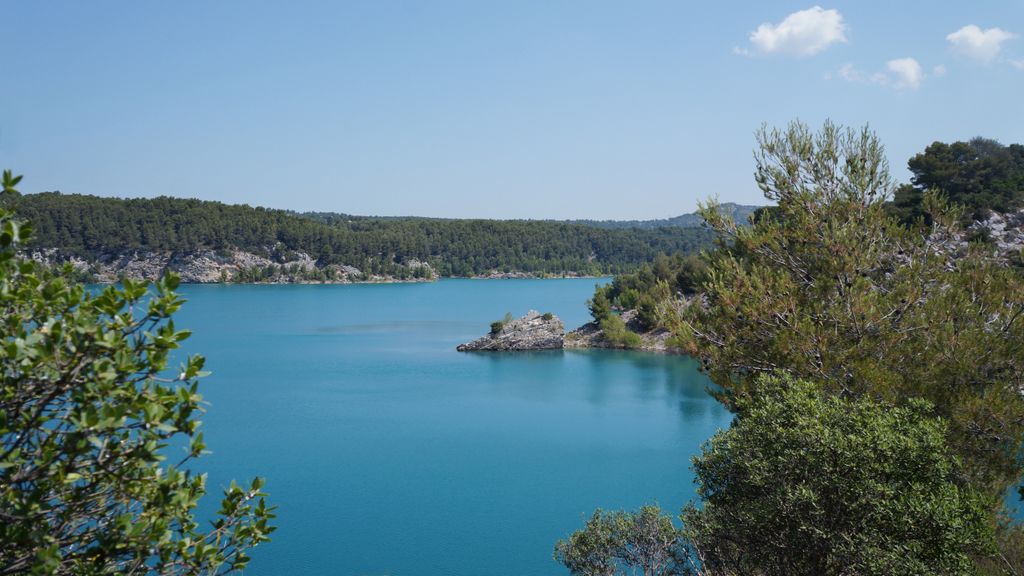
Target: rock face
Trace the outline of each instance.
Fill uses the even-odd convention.
[[[1024,250],[1024,210],[1004,214],[992,213],[985,221],[977,222],[971,226],[971,230],[983,230],[995,246],[999,256],[1009,257]]]
[[[511,321],[506,324],[496,333],[486,335],[470,343],[462,344],[457,347],[457,351],[517,351],[559,349],[563,348],[565,334],[564,323],[555,315],[542,315],[536,311],[532,310],[524,316]]]
[[[959,230],[949,234],[942,232],[933,232],[928,239],[928,244],[934,253],[946,257],[950,268],[954,266],[956,260],[964,256],[968,249],[968,239],[973,238],[985,238],[991,249],[991,257],[1007,263],[1019,261],[1021,253],[1024,248],[1024,209],[1003,214],[993,212],[983,220],[973,222],[966,230]]]

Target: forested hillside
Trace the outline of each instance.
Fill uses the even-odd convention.
[[[610,230],[574,224],[543,221],[463,220],[416,218],[375,218],[338,215],[308,215],[304,218],[289,212],[206,201],[161,197],[153,199],[118,199],[55,193],[43,193],[14,197],[10,202],[19,216],[32,221],[35,228],[34,247],[54,249],[88,259],[135,250],[177,252],[242,250],[279,261],[298,251],[310,255],[319,266],[338,265],[353,266],[368,274],[407,276],[410,262],[427,262],[439,276],[471,276],[495,271],[547,274],[604,274],[630,271],[660,253],[693,252],[708,244],[711,234],[701,229]]]

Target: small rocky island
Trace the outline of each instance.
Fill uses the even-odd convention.
[[[516,351],[562,349],[564,344],[565,330],[563,322],[555,315],[549,313],[543,314],[533,310],[520,318],[495,322],[490,333],[476,340],[458,346],[457,351]]]
[[[514,320],[508,317],[504,320],[493,323],[490,333],[474,341],[456,346],[458,351],[523,351],[534,350],[604,348],[629,348],[646,352],[679,353],[678,349],[667,344],[671,333],[663,328],[645,331],[640,324],[635,310],[627,310],[620,314],[628,329],[639,337],[639,343],[632,346],[610,341],[596,322],[590,322],[566,334],[563,322],[553,314],[542,314],[532,310],[522,317]]]

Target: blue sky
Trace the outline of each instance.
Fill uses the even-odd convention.
[[[905,161],[934,140],[951,141],[981,135],[1007,143],[1024,142],[1024,2],[858,1],[827,3],[731,1],[705,2],[505,1],[219,2],[1,1],[0,165],[24,174],[23,191],[47,190],[130,197],[168,195],[283,208],[364,214],[515,218],[658,218],[688,212],[709,195],[746,204],[763,202],[752,178],[753,132],[763,123],[780,126],[797,117],[815,126],[827,118],[853,127],[869,123],[885,143],[895,177],[906,181]]]

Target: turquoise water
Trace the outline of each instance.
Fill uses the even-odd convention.
[[[509,311],[518,316],[532,308],[557,313],[571,328],[587,320],[586,301],[595,280],[448,280],[426,284],[322,286],[186,286],[181,290],[189,300],[175,323],[195,332],[186,349],[206,355],[212,375],[204,380],[203,393],[210,405],[203,425],[212,454],[197,461],[196,468],[209,472],[211,494],[236,479],[264,476],[279,516],[272,542],[257,549],[247,575],[539,575],[567,573],[550,557],[553,543],[576,528],[595,507],[632,508],[652,501],[675,513],[694,493],[688,458],[719,428],[728,426],[729,415],[705,393],[706,381],[689,358],[611,351],[561,351],[497,355],[457,353],[453,348],[486,332],[489,323]]]

